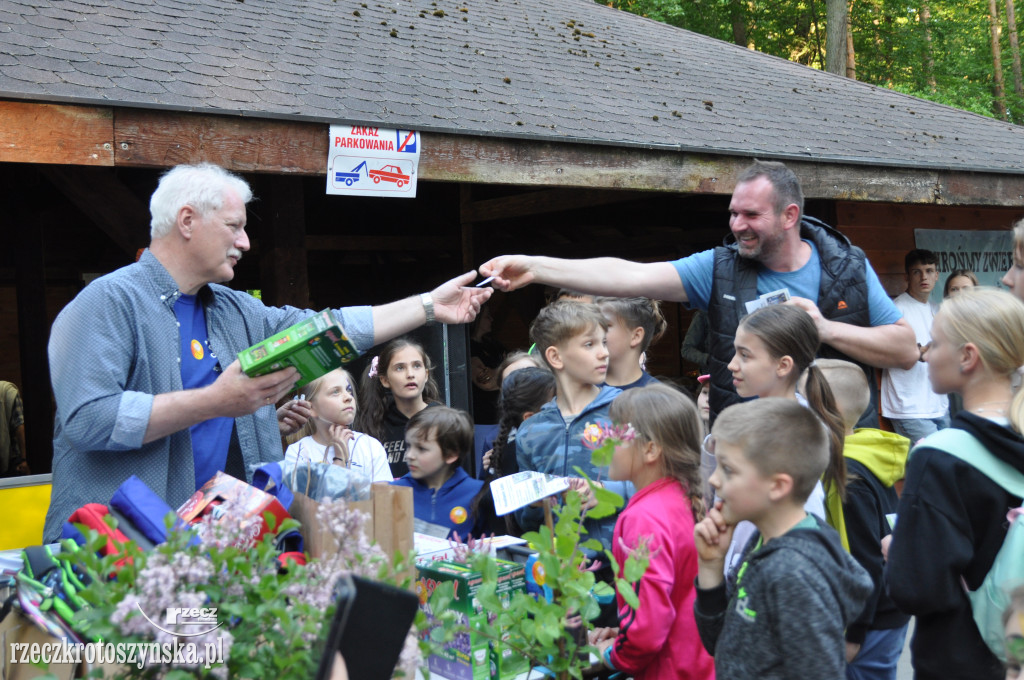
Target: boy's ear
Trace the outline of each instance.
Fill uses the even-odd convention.
[[[457,453],[452,453],[442,452],[443,459],[447,465],[451,466],[461,461],[461,456]]]
[[[553,345],[548,347],[544,351],[544,355],[550,366],[554,369],[562,370],[563,366],[563,363],[561,359],[559,350],[557,346]]]
[[[645,335],[645,331],[642,326],[638,326],[632,330],[629,344],[631,349],[637,347],[641,344],[643,340]]]
[[[769,487],[769,498],[774,502],[781,501],[792,493],[794,485],[792,476],[786,473],[775,473],[769,477],[770,484]]]

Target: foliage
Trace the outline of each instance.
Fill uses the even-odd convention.
[[[893,0],[849,0],[851,29],[858,80],[985,115],[994,116],[993,63],[987,2],[962,3],[955,0],[918,0],[909,4]],[[596,0],[610,6],[820,69],[824,68],[826,15],[824,0]],[[1024,99],[1013,93],[1012,60],[1006,23],[1005,0],[998,0],[1002,34],[1002,56],[1009,120],[1024,123]],[[1021,32],[1021,11],[1015,19]]]
[[[612,599],[616,590],[631,607],[640,607],[633,585],[640,579],[649,564],[650,552],[644,543],[630,553],[622,568],[596,539],[584,539],[586,518],[602,518],[614,514],[623,504],[622,497],[588,481],[598,503],[593,507],[585,510],[581,494],[573,489],[566,492],[563,504],[551,510],[558,519],[522,536],[538,554],[538,563],[543,571],[545,585],[551,589],[550,600],[518,591],[505,606],[496,594],[497,564],[487,552],[469,554],[468,564],[484,578],[476,599],[489,614],[487,622],[474,629],[478,634],[506,645],[529,659],[531,666],[546,666],[558,679],[581,678],[583,670],[590,666],[589,654],[598,651],[587,643],[587,634],[600,611],[599,599]],[[453,591],[451,582],[437,586],[429,601],[438,625],[430,634],[435,643],[450,640],[457,634],[468,632],[451,610]],[[616,445],[634,436],[630,426],[614,428],[587,425],[583,440],[593,450],[592,461],[599,466],[607,465]],[[597,579],[594,574],[602,565],[591,560],[586,551],[599,554],[610,562],[615,586]],[[583,471],[576,467],[576,472],[585,478]]]
[[[144,554],[131,542],[115,554],[101,558],[96,555],[107,540],[90,530],[84,549],[61,552],[60,559],[71,560],[92,575],[117,574],[111,579],[96,577],[80,595],[91,605],[77,613],[74,626],[89,638],[106,642],[175,644],[195,641],[199,656],[171,658],[165,662],[125,667],[126,678],[217,678],[291,678],[305,680],[316,675],[320,655],[309,651],[325,633],[335,609],[333,591],[338,576],[345,572],[392,582],[401,562],[390,563],[378,547],[368,542],[361,529],[366,516],[339,501],[321,504],[319,519],[344,539],[336,553],[300,566],[290,562],[286,570],[279,567],[275,533],[267,533],[260,541],[240,540],[245,530],[228,515],[202,527],[203,542],[191,544],[191,531],[169,531],[169,541]],[[164,622],[164,612],[170,607],[216,607],[217,628],[199,636],[183,637],[186,627]],[[412,674],[419,660],[416,637],[411,631],[402,660],[405,674]],[[276,529],[282,533],[298,529],[298,522],[288,518]],[[205,649],[218,649],[211,659],[202,658]]]

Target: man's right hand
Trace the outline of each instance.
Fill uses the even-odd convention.
[[[297,370],[293,367],[256,377],[250,377],[243,372],[239,361],[235,359],[211,385],[206,388],[214,399],[213,405],[217,412],[210,416],[235,418],[251,414],[263,407],[273,405],[293,389],[300,376]]]
[[[485,277],[494,276],[493,285],[500,290],[509,291],[521,288],[535,281],[535,276],[536,257],[521,255],[506,255],[494,258],[480,266],[478,270],[481,275]]]

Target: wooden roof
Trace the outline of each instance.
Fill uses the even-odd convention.
[[[1023,172],[1024,128],[828,74],[583,0],[302,0],[7,0],[0,8],[0,98],[218,114],[306,122],[347,122],[487,138],[577,143],[673,152],[784,159],[868,166],[867,176],[878,167],[1015,174]]]

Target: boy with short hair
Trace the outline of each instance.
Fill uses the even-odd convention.
[[[845,424],[844,456],[847,466],[846,500],[842,505],[843,527],[839,529],[851,554],[868,572],[872,579],[873,589],[862,612],[846,631],[847,680],[895,680],[910,617],[898,610],[886,592],[883,576],[884,560],[879,547],[882,539],[892,532],[887,516],[896,514],[899,499],[893,484],[904,477],[911,441],[901,435],[872,428],[853,429],[870,398],[869,386],[863,371],[853,363],[836,359],[818,359],[817,364],[830,386]]]
[[[627,499],[632,489],[630,483],[606,481],[607,468],[597,468],[591,463],[590,450],[583,445],[582,436],[587,423],[608,423],[608,407],[621,390],[608,386],[600,387],[605,380],[609,356],[606,344],[607,321],[597,306],[591,303],[560,301],[544,307],[531,325],[530,334],[538,352],[556,376],[556,397],[518,427],[516,438],[517,456],[520,471],[531,470],[567,477],[575,476],[574,467],[578,466],[593,480]],[[585,525],[591,537],[597,538],[609,550],[616,517],[612,516],[599,520],[587,519]],[[541,508],[528,506],[517,512],[516,519],[524,530],[536,530],[544,520]],[[591,493],[583,486],[581,492],[587,501]]]
[[[834,530],[802,507],[828,464],[829,441],[825,426],[813,412],[791,399],[763,398],[729,407],[718,418],[712,428],[717,466],[709,481],[720,499],[694,531],[698,555],[697,600],[693,609],[704,647],[715,657],[718,680],[746,679],[835,680],[843,675],[845,663],[844,629],[860,612],[872,588],[870,576],[844,551]],[[741,520],[750,520],[758,530],[746,545],[741,563],[725,580],[722,571],[734,526]]]
[[[618,298],[614,297],[599,297],[594,299],[608,323],[607,342],[609,357],[606,384],[624,390],[640,387],[658,381],[642,367],[642,359],[650,345],[662,336],[667,326],[658,301],[643,297]]]
[[[456,534],[464,540],[470,536],[479,536],[482,531],[482,523],[472,510],[472,501],[483,486],[483,482],[472,478],[461,467],[461,460],[472,451],[474,430],[470,416],[463,411],[443,406],[420,410],[410,418],[406,428],[406,458],[410,472],[390,483],[413,488],[415,527],[419,533],[440,534],[452,537]]]

